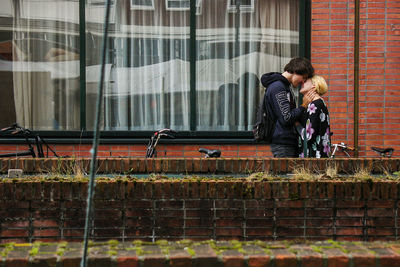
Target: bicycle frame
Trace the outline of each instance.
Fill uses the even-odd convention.
[[[167,128],[165,128],[155,132],[151,137],[147,147],[146,150],[146,158],[158,157],[157,156],[157,154],[156,147],[161,137],[164,136],[171,138],[176,138],[171,134],[176,133],[175,131]]]
[[[339,149],[344,153],[345,153],[347,157],[351,157],[349,153],[348,154],[347,150],[355,150],[352,148],[347,146],[345,143],[342,142],[337,144],[333,144],[330,146],[334,148],[331,154],[330,158],[334,158],[336,153]]]
[[[16,134],[20,133],[24,135],[25,141],[28,146],[28,150],[26,151],[21,152],[11,153],[0,154],[0,158],[7,157],[31,156],[35,159],[35,157],[44,158],[45,156],[43,148],[43,144],[55,155],[53,156],[59,157],[54,150],[50,148],[48,144],[38,135],[33,133],[29,130],[22,127],[17,124],[13,124],[12,126],[2,129],[1,131],[6,131],[15,130],[10,134]],[[36,147],[36,153],[30,138],[34,138],[34,143]],[[48,157],[48,151],[46,156]]]

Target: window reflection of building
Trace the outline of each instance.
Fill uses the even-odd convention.
[[[189,109],[190,105],[190,1],[180,0],[126,0],[112,1],[111,19],[104,106],[103,127],[107,130],[153,130],[160,127],[170,127],[180,130],[188,130],[190,119]],[[255,116],[253,107],[258,106],[259,92],[254,82],[239,80],[246,73],[251,73],[258,77],[268,71],[279,71],[290,58],[297,55],[298,45],[298,1],[294,0],[196,0],[196,72],[197,130],[250,130]],[[1,25],[7,25],[9,30],[0,32],[0,40],[9,44],[8,53],[5,45],[0,45],[0,55],[3,61],[10,60],[10,54],[16,64],[9,70],[13,83],[11,90],[15,93],[14,98],[32,99],[33,92],[44,95],[49,107],[40,113],[38,103],[16,107],[17,118],[21,124],[37,129],[79,129],[80,104],[79,99],[79,1],[20,0],[0,2],[0,7],[4,10],[0,18]],[[105,0],[88,0],[86,7],[86,67],[87,93],[86,112],[89,130],[94,117],[93,103],[96,93],[96,83],[99,71]],[[230,107],[232,118],[221,120],[217,111],[223,106]],[[46,120],[38,120],[35,116],[45,116]],[[40,84],[38,79],[45,79]],[[20,75],[26,72],[30,75]]]

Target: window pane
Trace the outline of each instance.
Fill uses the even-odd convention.
[[[168,8],[183,8],[187,9],[190,8],[190,1],[186,0],[169,0],[167,1],[168,5]]]
[[[130,3],[130,8],[133,9],[144,9],[148,10],[149,9],[153,9],[154,7],[154,0],[131,0]],[[156,1],[160,1],[162,0],[158,0]]]
[[[0,117],[1,127],[11,123],[16,122],[25,127],[36,130],[70,130],[79,129],[79,33],[79,18],[78,9],[80,4],[76,1],[22,0],[18,1],[2,0],[0,4],[0,45],[1,54],[0,58],[1,66],[0,75],[3,87],[2,91]]]
[[[104,130],[153,130],[167,127],[176,130],[189,130],[189,93],[190,89],[189,76],[189,18],[187,12],[167,12],[165,6],[165,0],[157,0],[155,10],[144,10],[130,9],[130,2],[122,1],[116,1],[115,12],[115,22],[110,25],[109,37],[108,60],[106,65],[104,107],[102,125]],[[87,50],[87,123],[89,129],[93,128],[94,114],[94,106],[100,67],[100,52],[102,37],[102,23],[88,22]]]
[[[131,0],[132,4],[132,5],[136,5],[140,6],[138,5],[148,6],[152,6],[152,4],[153,0]]]
[[[231,0],[230,3],[231,1],[231,5],[235,6],[237,3],[238,1],[240,5],[247,5],[251,6],[251,4],[252,0]]]
[[[270,0],[256,1],[254,13],[232,13],[226,9],[227,1],[204,0],[202,4],[202,14],[197,17],[196,29],[197,49],[196,81],[197,99],[197,130],[250,131],[254,123],[256,110],[259,100],[263,93],[259,80],[262,74],[273,71],[282,72],[284,66],[291,58],[298,55],[299,34],[298,15],[299,5],[297,0]],[[242,4],[249,4],[250,1],[241,0]]]

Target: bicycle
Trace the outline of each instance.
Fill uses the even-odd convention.
[[[334,158],[335,157],[335,153],[339,150],[343,152],[347,157],[351,157],[348,151],[354,151],[355,149],[342,142],[341,143],[335,144],[331,144],[331,146],[333,149],[333,151],[330,157],[330,158]],[[394,149],[390,147],[389,148],[371,147],[371,150],[377,153],[382,157],[387,158],[391,158],[392,155],[394,151]]]
[[[28,145],[28,150],[22,152],[10,153],[0,154],[0,158],[8,157],[12,157],[31,156],[34,158],[38,157],[39,158],[49,157],[49,149],[53,153],[55,157],[59,157],[55,151],[37,134],[27,129],[20,126],[15,122],[12,126],[1,129],[0,132],[7,132],[11,131],[11,134],[14,135],[20,134],[24,136],[26,144]],[[46,157],[43,149],[43,144],[47,149]],[[33,145],[30,139],[34,139]],[[34,145],[37,151],[35,152]]]
[[[340,143],[331,144],[331,148],[333,148],[333,150],[331,154],[330,158],[334,158],[337,151],[340,151],[344,153],[347,157],[351,157],[348,151],[354,151],[355,149],[353,147],[349,146],[346,144],[342,142]]]
[[[156,147],[161,137],[165,136],[166,137],[171,138],[175,138],[174,134],[177,132],[173,130],[168,128],[164,128],[155,132],[151,137],[146,149],[146,158],[158,157],[157,156],[157,154]]]
[[[390,158],[391,158],[392,155],[394,151],[394,149],[390,147],[388,148],[371,147],[371,150],[375,151],[376,153],[380,154],[381,157]]]
[[[221,151],[217,149],[215,150],[211,150],[204,148],[199,148],[199,152],[205,154],[205,158],[217,158],[221,156]]]

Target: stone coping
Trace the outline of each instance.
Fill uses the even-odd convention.
[[[138,174],[159,173],[187,174],[198,173],[221,174],[245,174],[257,172],[282,173],[289,173],[295,170],[303,168],[316,172],[326,171],[329,168],[334,168],[340,173],[353,173],[359,170],[365,169],[373,173],[391,173],[400,171],[400,158],[346,158],[324,159],[302,159],[294,158],[290,159],[264,158],[161,158],[152,159],[142,158],[98,158],[96,169],[98,173],[106,173],[127,174],[134,173]],[[4,174],[10,169],[22,169],[24,173],[70,173],[80,169],[83,173],[89,173],[91,158],[2,158],[0,161],[0,172]]]
[[[392,267],[400,265],[400,242],[356,242],[327,240],[323,241],[273,241],[269,242],[259,241],[247,241],[240,242],[235,240],[219,241],[198,241],[184,240],[172,242],[161,240],[154,242],[143,242],[138,240],[131,242],[119,242],[114,239],[102,242],[89,242],[88,257],[88,266],[113,266],[117,267],[134,266],[154,267],[161,266],[205,266],[209,267],[220,266],[230,267],[241,266],[310,266],[314,267],[325,266],[388,266]],[[83,252],[83,242],[70,242],[46,243],[36,242],[34,243],[4,243],[0,245],[0,266],[79,266]]]

